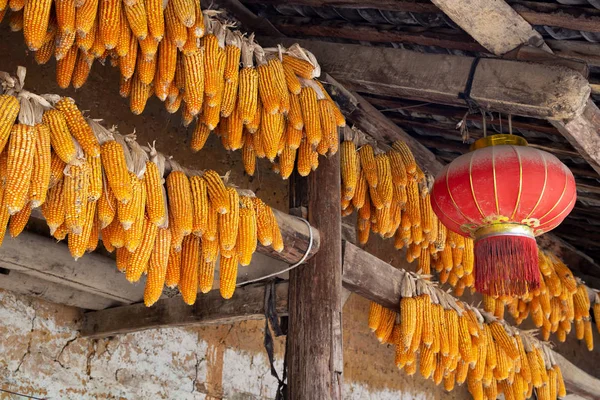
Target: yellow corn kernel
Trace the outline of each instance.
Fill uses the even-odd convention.
[[[187,236],[192,232],[193,222],[192,213],[189,212],[192,210],[192,194],[189,180],[185,174],[181,171],[173,171],[168,175],[166,180],[169,203],[169,214],[173,216],[174,226],[171,227],[174,233],[176,230],[180,235]]]
[[[289,55],[283,54],[283,64],[291,68],[295,74],[303,78],[308,79],[312,79],[313,77],[314,66],[309,62]]]
[[[396,313],[390,309],[384,308],[383,310],[381,323],[378,328],[375,332],[375,335],[380,343],[389,343],[393,331],[394,323],[396,319]]]
[[[54,0],[55,7],[55,11],[59,30],[63,32],[68,34],[75,33],[75,15],[76,11],[75,4],[75,0]]]
[[[48,191],[46,202],[42,203],[42,213],[49,227],[51,235],[54,235],[55,230],[64,223],[65,215],[65,203],[63,199],[63,181],[61,180]]]
[[[283,67],[287,89],[291,95],[289,96],[293,97],[292,95],[298,95],[301,90],[301,85],[293,69],[289,64],[283,63]]]
[[[165,200],[163,194],[164,188],[162,183],[162,179],[157,164],[151,161],[146,161],[146,171],[143,178],[146,189],[146,194],[147,198],[146,203],[146,212],[149,220],[153,223],[160,226],[165,222],[166,218]]]
[[[124,5],[124,9],[126,17],[132,32],[137,39],[142,40],[146,39],[148,32],[148,23],[146,11],[144,3],[146,1],[137,1],[134,5],[130,6]],[[125,21],[121,20],[121,24],[125,24]]]
[[[98,141],[89,125],[88,125],[80,111],[75,104],[74,100],[68,97],[64,97],[56,103],[56,108],[62,112],[66,120],[70,132],[77,140],[87,155],[91,157],[98,157],[100,154],[100,147]]]
[[[519,356],[519,352],[514,341],[512,337],[510,337],[504,328],[501,324],[497,322],[493,322],[490,326],[490,330],[495,342],[505,351],[508,357],[513,360],[517,359]]]
[[[121,24],[126,22],[121,20],[122,14],[121,8],[122,6],[120,0],[100,0],[98,12],[99,30],[99,34],[106,49],[113,49],[118,42],[120,30],[119,28]]]
[[[417,168],[416,162],[412,153],[408,147],[403,141],[397,141],[393,144],[392,148],[399,153],[406,168],[407,174],[413,176],[416,174]]]
[[[44,124],[37,124],[34,129],[35,131],[35,153],[33,161],[33,168],[29,190],[28,198],[31,203],[31,208],[37,208],[45,202],[50,182],[51,151],[50,140],[50,132],[48,126]]]
[[[221,257],[220,262],[220,292],[222,297],[226,299],[230,299],[233,295],[235,288],[237,280],[238,264],[238,256],[235,252],[232,257],[228,258],[225,257]]]
[[[177,63],[178,53],[177,48],[173,42],[169,40],[160,41],[158,55],[158,68],[160,79],[158,83],[167,86],[175,79],[175,74]]]
[[[236,189],[229,187],[231,188],[227,188],[227,197],[229,204],[229,211],[225,214],[219,214],[218,219],[219,238],[221,251],[231,251],[235,246],[237,241],[239,222],[239,216],[240,212],[239,203],[240,199]]]
[[[125,230],[128,231],[136,220],[143,218],[146,200],[146,194],[144,185],[141,179],[134,173],[130,172],[128,178],[131,183],[132,193],[131,201],[124,203],[120,202],[117,207],[118,217],[119,221]]]
[[[242,266],[250,265],[251,260],[257,246],[257,218],[252,199],[241,195],[240,202],[241,200],[237,245],[237,249],[239,253],[239,261]]]
[[[105,178],[103,178],[103,185],[102,194],[98,200],[98,205],[97,207],[99,223],[101,228],[102,229],[106,228],[113,221],[116,214],[117,208],[117,202],[115,197],[110,187],[107,183]]]
[[[103,174],[101,161],[100,157],[92,158],[94,157],[86,157],[86,161],[90,166],[90,182],[88,192],[88,201],[96,201],[100,198],[102,194],[103,178]]]
[[[152,37],[159,41],[163,38],[165,30],[165,22],[163,8],[163,0],[144,0],[146,10],[148,27],[149,32]]]
[[[84,52],[80,50],[75,65],[72,75],[71,83],[76,90],[82,87],[88,79],[94,59],[93,55]]]
[[[96,202],[89,202],[85,208],[85,213],[83,217],[83,225],[81,233],[75,233],[71,231],[68,235],[68,246],[72,257],[76,260],[82,257],[87,249],[89,241],[93,228],[93,226],[96,221],[95,217],[96,211]]]
[[[181,262],[181,251],[176,250],[172,245],[169,250],[169,255],[165,280],[165,285],[170,288],[176,287],[179,283],[180,278]]]
[[[382,319],[383,307],[379,304],[375,302],[370,302],[369,320],[368,324],[369,328],[373,331],[377,330],[380,324]]]
[[[179,283],[179,290],[185,303],[191,305],[195,303],[197,294],[198,284],[198,266],[200,258],[200,238],[194,235],[189,235],[184,238],[181,254],[181,273]]]
[[[137,282],[140,278],[142,274],[146,269],[151,256],[151,254],[154,248],[158,230],[157,226],[149,221],[148,219],[144,218],[143,221],[143,232],[142,236],[143,238],[141,243],[131,255],[126,271],[126,279],[131,282]]]
[[[76,46],[71,46],[70,48],[61,59],[57,61],[56,74],[56,79],[59,86],[64,89],[68,88],[72,79],[77,57],[78,50]]]
[[[204,53],[201,49],[193,53],[183,56],[183,67],[185,75],[185,79],[184,100],[188,106],[191,114],[194,115],[198,114],[202,109],[206,78],[207,80],[204,63]]]
[[[209,198],[210,202],[215,208],[219,214],[225,214],[230,211],[230,207],[229,196],[227,192],[227,189],[224,184],[217,172],[212,170],[208,170],[204,172],[202,178],[206,181]]]
[[[258,73],[258,92],[263,108],[263,118],[265,112],[269,114],[275,114],[279,112],[280,104],[279,92],[276,88],[274,73],[273,68],[268,64],[262,64],[255,69]],[[315,103],[315,110],[316,108],[316,101]]]
[[[207,293],[212,290],[213,283],[214,279],[214,273],[216,261],[208,262],[204,260],[204,257],[201,257],[198,268],[199,272],[198,280],[199,280],[198,284],[199,288],[202,293]],[[204,249],[204,243],[211,241],[203,241],[202,244]]]
[[[63,193],[65,205],[65,224],[71,233],[80,234],[84,227],[88,197],[90,169],[89,165],[84,162],[79,162],[81,163],[68,165],[65,171]]]
[[[209,207],[208,196],[206,181],[201,176],[193,176],[189,178],[192,196],[192,231],[195,235],[202,236],[207,229]]]
[[[165,282],[168,266],[171,238],[171,233],[169,228],[159,228],[156,235],[155,244],[148,263],[148,276],[146,283],[144,294],[144,302],[147,307],[149,307],[155,303],[161,296]]]
[[[299,98],[307,138],[310,144],[314,146],[318,145],[322,138],[322,132],[321,123],[319,115],[319,110],[316,91],[310,87],[304,87],[301,91]]]
[[[102,163],[108,183],[118,201],[122,203],[128,203],[132,198],[133,193],[125,156],[124,150],[119,143],[113,140],[105,142],[102,146],[101,155]]]
[[[288,92],[285,74],[282,63],[276,56],[275,58],[271,58],[268,62],[269,70],[270,68],[273,78],[273,86],[275,90],[275,93],[278,99],[280,113],[288,113],[290,106],[289,92]]]
[[[121,272],[125,272],[130,262],[131,257],[131,253],[124,247],[121,247],[116,249],[116,265],[117,269]]]
[[[98,10],[98,4],[99,0],[85,0],[81,6],[76,8],[75,22],[75,26],[78,36],[85,37],[93,31],[93,27],[95,23]]]
[[[32,211],[31,207],[31,203],[27,203],[20,211],[10,217],[9,230],[11,237],[16,237],[22,232],[26,225],[28,221]]]
[[[258,133],[260,136],[263,148],[268,159],[273,161],[277,155],[277,150],[285,129],[285,122],[283,114],[269,114],[264,107],[261,122],[261,126]]]
[[[36,143],[36,130],[32,127],[27,125],[17,124],[12,127],[11,139],[9,143],[6,174],[6,182],[4,198],[4,204],[8,209],[10,216],[21,210],[27,202],[30,183],[33,171],[33,166]]]
[[[412,341],[416,326],[417,310],[417,301],[415,298],[407,297],[403,297],[400,301],[400,311],[401,323],[400,327],[401,331],[401,336],[403,340],[403,344],[405,348],[410,346]]]
[[[257,112],[258,104],[258,86],[259,76],[257,70],[252,67],[245,67],[240,72],[238,86],[238,106],[241,110],[241,114],[244,124],[248,124],[254,119]]]
[[[39,49],[43,45],[46,35],[49,23],[52,0],[41,0],[37,1],[29,1],[25,3],[23,16],[24,20],[23,31],[26,44],[30,50],[35,51]],[[58,1],[57,5],[62,2]]]
[[[55,32],[52,33],[51,39],[42,44],[39,48],[34,54],[35,60],[38,65],[42,65],[47,63],[51,59],[54,54],[55,48],[55,39],[54,41]],[[1,17],[1,11],[0,14]]]
[[[254,148],[254,139],[253,135],[246,132],[245,135],[245,140],[244,138],[245,143],[242,149],[242,159],[244,166],[245,171],[249,176],[253,176],[255,171],[256,165],[256,158],[257,154]]]

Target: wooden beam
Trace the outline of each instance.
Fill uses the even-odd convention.
[[[600,109],[596,106],[592,100],[588,100],[583,114],[567,121],[550,121],[558,130],[590,165],[595,170],[600,173]]]
[[[342,279],[346,288],[370,300],[396,311],[401,297],[399,289],[403,274],[397,269],[349,242],[344,242],[344,258]],[[567,389],[571,393],[575,393],[587,399],[597,399],[600,380],[589,375],[558,354],[554,352],[562,372]]]
[[[274,36],[281,36],[283,35],[268,19],[256,16],[256,15],[238,0],[217,0],[216,3],[224,8],[243,25],[246,30],[259,34]]]
[[[235,295],[229,301],[222,298],[219,291],[213,291],[198,297],[195,304],[191,306],[184,303],[180,297],[159,300],[155,305],[149,308],[142,303],[127,306],[108,309],[84,314],[81,332],[81,337],[98,338],[162,327],[218,325],[229,324],[245,320],[259,320],[264,318],[264,309],[265,289],[264,285],[252,285],[236,289]],[[288,307],[288,283],[283,282],[276,285],[276,311],[281,315],[286,315]]]
[[[331,95],[337,102],[345,116],[357,127],[369,135],[380,143],[390,144],[397,140],[403,141],[409,146],[419,165],[425,172],[435,175],[441,170],[443,166],[429,150],[421,143],[393,122],[357,93],[349,93],[334,79],[329,74],[325,74],[325,82],[329,84],[327,88]]]
[[[325,37],[379,43],[399,42],[423,46],[433,46],[456,50],[475,52],[486,52],[485,48],[473,40],[469,36],[449,28],[433,29],[411,26],[376,25],[356,23],[349,23],[345,21],[322,21],[307,17],[274,16],[268,19],[284,34],[291,37],[300,37],[307,36],[321,38]]]
[[[531,32],[528,25],[544,25],[591,32],[600,32],[600,11],[593,8],[570,7],[564,5],[521,0],[510,0],[506,2],[513,8],[497,7],[494,0],[477,1],[472,2],[458,2],[466,5],[456,5],[457,12],[468,9],[468,7],[484,7],[489,13],[488,19],[473,18],[472,23],[480,25],[498,23],[498,25],[512,22],[517,17],[515,29],[524,42],[528,42],[533,45],[542,44],[543,40],[537,32]],[[426,14],[439,13],[440,9],[431,4],[402,0],[291,0],[285,4],[315,7],[331,7],[361,9],[373,9]],[[255,4],[279,4],[280,0],[245,0],[244,3]],[[502,33],[501,29],[496,27],[489,28],[492,43],[494,33]],[[518,46],[510,47],[511,43],[508,39],[506,42],[507,52]],[[506,15],[498,13],[505,10]],[[437,5],[436,1],[431,1]]]
[[[599,45],[596,43],[592,43],[585,41],[559,40],[546,40],[546,42],[550,48],[554,53],[563,57],[568,57],[580,59],[586,62],[591,66],[600,67],[600,52],[598,51]]]
[[[318,170],[307,178],[308,219],[321,233],[321,246],[319,251],[311,260],[290,272],[288,351],[288,398],[292,400],[309,399],[323,399],[340,400],[342,396],[343,353],[342,342],[342,261],[341,212],[338,194],[340,190],[340,163],[338,154],[322,160]]]
[[[501,0],[472,0],[459,2],[452,0],[431,0],[437,6],[476,40],[490,51],[497,55],[502,55],[522,45],[533,44],[551,53],[551,49],[540,43],[533,43],[525,38],[515,27],[528,25],[530,29],[533,29],[522,17],[518,16],[508,4]],[[588,98],[591,91],[585,93],[586,101],[581,108],[583,112],[564,118],[553,118],[546,116],[552,123],[590,165],[593,169],[600,173],[600,153],[598,145],[600,144],[600,109]],[[512,49],[506,49],[508,43],[515,44]],[[556,83],[560,86],[570,85],[565,82]],[[510,19],[504,19],[501,15],[511,15]],[[499,16],[491,21],[490,16]]]
[[[139,301],[143,296],[145,278],[136,284],[130,284],[116,268],[113,260],[99,254],[93,253],[87,254],[77,262],[72,258],[65,243],[58,243],[53,239],[25,231],[16,238],[6,238],[0,248],[0,261],[3,267],[35,278],[65,286],[76,290],[93,294],[114,301],[127,304]]]
[[[398,49],[280,38],[260,38],[267,45],[283,44],[289,46],[296,42],[314,53],[323,69],[350,90],[359,91],[453,105],[461,105],[465,102],[457,96],[464,91],[473,61],[471,57],[419,53]],[[591,91],[587,80],[569,68],[499,59],[481,59],[474,75],[471,96],[484,109],[510,114],[557,120],[571,119],[581,114]]]
[[[72,306],[84,309],[97,310],[111,307],[122,306],[126,304],[106,297],[97,295],[79,290],[57,283],[48,281],[28,275],[19,271],[9,270],[7,274],[0,274],[0,288],[9,291],[32,297],[39,298],[50,302]]]

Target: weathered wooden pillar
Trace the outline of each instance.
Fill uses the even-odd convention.
[[[342,342],[342,282],[341,278],[342,268],[340,186],[339,153],[329,158],[321,157],[319,168],[306,179],[297,180],[290,185],[307,184],[306,190],[296,186],[291,191],[293,206],[308,205],[308,219],[312,226],[320,231],[320,248],[317,254],[305,264],[290,272],[289,297],[288,365],[288,396],[290,400],[313,399],[325,400],[342,398],[343,349]]]

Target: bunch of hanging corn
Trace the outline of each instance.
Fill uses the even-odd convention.
[[[398,310],[390,310],[372,302],[369,317],[369,326],[381,343],[395,344],[396,348],[396,366],[412,376],[418,371],[425,379],[431,379],[438,385],[443,383],[445,390],[450,391],[466,382],[469,391],[475,400],[496,399],[501,392],[507,398],[524,400],[531,397],[534,391],[538,399],[552,400],[566,395],[562,374],[549,348],[530,335],[509,326],[497,319],[459,301],[432,285],[428,285],[422,278],[405,273],[401,290],[402,296]]]
[[[249,175],[254,175],[256,158],[268,158],[284,179],[289,177],[298,158],[298,172],[304,176],[317,168],[319,155],[336,153],[338,146],[337,128],[345,125],[344,117],[324,88],[315,78],[320,75],[320,67],[312,54],[296,45],[289,48],[263,49],[251,37],[246,37],[230,24],[220,22],[215,11],[200,9],[200,0],[157,0],[135,1],[105,0],[41,0],[25,2],[23,9],[13,11],[10,18],[13,31],[23,30],[26,43],[39,64],[45,64],[54,55],[57,61],[56,75],[59,86],[79,88],[84,85],[96,60],[119,68],[121,76],[120,95],[130,98],[130,109],[135,114],[141,114],[153,95],[165,103],[166,110],[172,114],[180,110],[185,127],[195,121],[191,143],[194,152],[202,149],[211,131],[219,136],[225,148],[229,150],[242,149],[245,169]]]
[[[585,340],[587,347],[591,352],[593,347],[592,323],[590,313],[591,306],[586,286],[581,283],[564,263],[553,255],[540,250],[539,255],[539,262],[542,279],[540,287],[521,299],[509,298],[495,298],[484,296],[484,304],[486,311],[493,312],[497,317],[502,318],[504,314],[505,305],[509,306],[508,310],[518,324],[530,316],[535,325],[542,330],[542,339],[548,340],[551,333],[555,333],[558,341],[563,342],[571,331],[574,323],[577,340]]]
[[[221,177],[214,171],[199,173],[188,172],[156,151],[155,147],[143,148],[135,141],[135,135],[120,136],[116,131],[106,129],[96,121],[85,117],[72,99],[48,95],[48,99],[27,92],[13,90],[14,94],[0,95],[0,245],[7,227],[13,238],[22,232],[34,208],[40,207],[50,229],[50,234],[59,241],[67,238],[70,251],[75,260],[96,249],[101,234],[104,247],[110,252],[116,251],[117,266],[131,282],[137,282],[144,273],[148,274],[144,299],[148,306],[157,301],[165,286],[179,286],[184,302],[194,304],[199,285],[202,292],[211,290],[214,278],[214,269],[220,253],[220,289],[223,297],[230,298],[235,290],[238,264],[249,265],[258,242],[279,252],[283,251],[283,240],[273,210],[250,192],[239,194],[236,189],[226,187]],[[168,165],[170,172],[163,180]]]

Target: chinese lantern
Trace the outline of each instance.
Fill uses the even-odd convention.
[[[432,207],[438,217],[447,228],[457,233],[475,239],[475,286],[477,291],[493,296],[506,295],[520,296],[538,287],[540,283],[537,246],[535,237],[551,230],[560,224],[573,208],[576,200],[576,185],[571,171],[552,154],[527,146],[526,139],[512,135],[495,135],[480,139],[471,146],[472,151],[459,157],[443,169],[435,179],[431,199]]]

